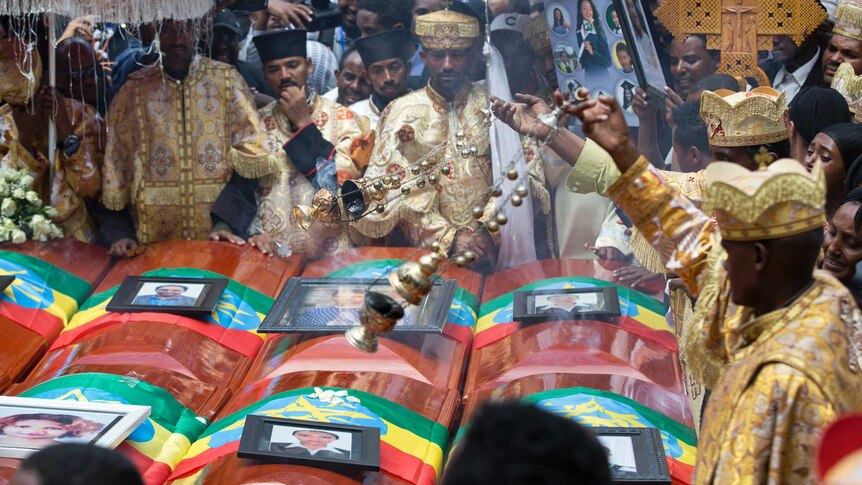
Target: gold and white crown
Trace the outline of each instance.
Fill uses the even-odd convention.
[[[707,127],[710,144],[715,146],[732,147],[757,146],[777,142],[789,138],[789,131],[786,123],[785,114],[788,110],[785,94],[768,87],[760,87],[748,92],[733,92],[729,90],[704,91],[701,100],[701,115]]]
[[[726,162],[714,162],[707,167],[704,174],[706,182],[703,205],[703,210],[714,215],[723,238],[732,241],[750,241],[774,239],[796,235],[818,228],[822,228],[825,221],[825,208],[826,192],[825,177],[821,164],[817,162],[810,174],[800,162],[792,159],[781,159],[760,170],[751,171],[737,164]]]
[[[470,48],[475,40],[479,35],[479,24],[476,18],[446,9],[416,17],[415,31],[424,49],[463,49]]]
[[[524,27],[523,34],[526,41],[532,46],[534,53],[539,54],[551,49],[551,40],[546,20],[544,15],[538,15],[529,20]]]
[[[857,40],[862,41],[862,0],[845,0],[839,1],[835,13],[835,24],[832,33]]]
[[[855,114],[857,111],[857,106],[862,99],[862,75],[856,76],[854,69],[850,64],[845,62],[840,65],[833,78],[831,85],[832,89],[837,91],[844,96],[848,104],[850,111]]]

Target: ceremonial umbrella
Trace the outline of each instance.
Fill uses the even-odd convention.
[[[179,20],[201,18],[217,4],[212,0],[0,0],[0,15],[18,16],[35,13],[47,13],[49,24],[49,87],[56,88],[56,47],[53,39],[56,27],[56,13],[73,18],[92,16],[103,22],[137,24],[166,19],[174,19]],[[56,147],[56,126],[52,116],[49,123],[49,147]],[[49,180],[53,180],[55,150],[49,148]],[[220,0],[218,5],[233,4],[231,0]]]

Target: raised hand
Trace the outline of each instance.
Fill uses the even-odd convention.
[[[577,117],[582,121],[584,132],[611,155],[614,159],[620,171],[625,172],[637,159],[639,155],[636,147],[633,142],[622,110],[615,98],[607,96],[601,96],[597,99],[590,98],[583,87],[579,92],[579,96],[586,99],[577,105],[566,105],[564,109],[566,113]]]
[[[491,109],[495,116],[520,134],[542,138],[546,137],[551,130],[549,126],[538,120],[539,115],[551,112],[551,108],[540,98],[534,96],[522,94],[515,94],[516,103],[510,103],[494,96],[489,97],[492,103]]]

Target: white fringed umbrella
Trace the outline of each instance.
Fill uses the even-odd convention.
[[[54,39],[57,14],[75,18],[94,15],[101,22],[136,24],[151,22],[163,19],[183,20],[201,18],[214,8],[217,3],[212,0],[0,0],[0,14],[16,16],[34,13],[48,13],[49,31],[51,38],[49,48],[49,87],[56,88],[56,60]],[[49,147],[55,147],[57,143],[56,136],[56,125],[52,117],[49,123]],[[49,180],[53,180],[55,150],[49,148]]]

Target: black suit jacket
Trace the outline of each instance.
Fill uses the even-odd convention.
[[[822,51],[820,51],[817,56],[815,63],[800,89],[809,86],[821,86],[823,77],[822,62]],[[767,75],[771,84],[774,83],[775,78],[782,65],[770,59],[760,64],[760,66]]]
[[[317,457],[350,459],[350,451],[338,448],[334,449],[338,451],[326,450],[320,451],[313,455],[305,447],[298,446],[294,443],[270,443],[270,450],[290,456],[300,456],[309,457],[313,456]]]

